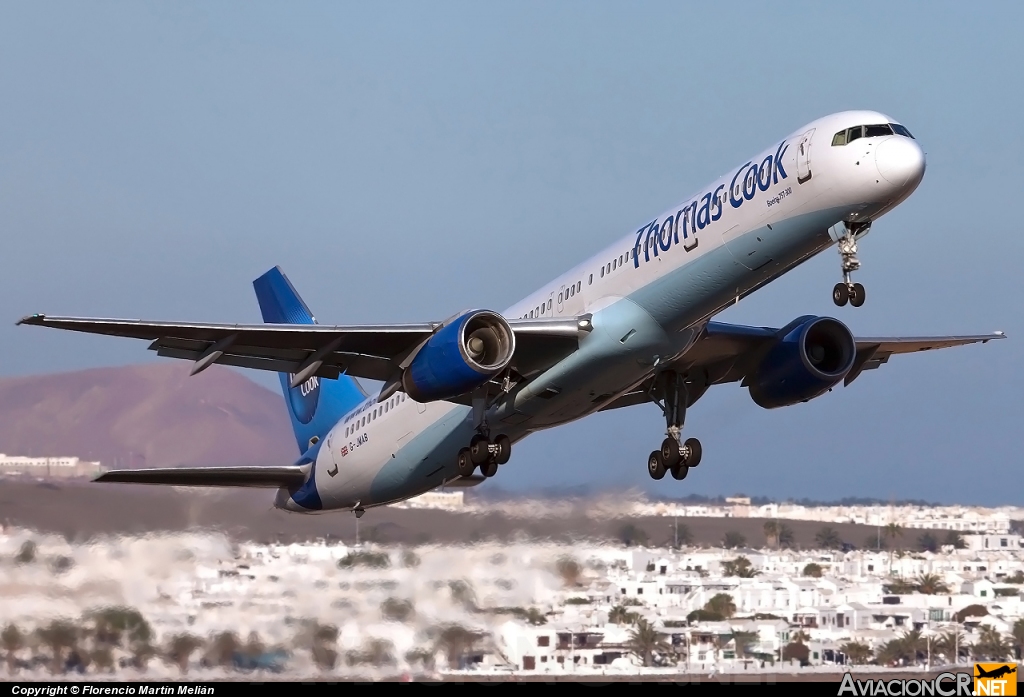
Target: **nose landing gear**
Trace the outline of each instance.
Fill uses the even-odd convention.
[[[648,460],[648,470],[651,477],[656,480],[662,479],[667,472],[671,472],[674,479],[681,480],[686,477],[690,468],[698,466],[702,455],[702,449],[699,439],[690,438],[683,442],[681,436],[688,399],[688,395],[685,380],[672,370],[659,375],[658,382],[664,401],[663,411],[665,415],[667,438],[662,442],[661,449],[652,452]]]
[[[860,307],[865,303],[866,293],[863,284],[852,282],[851,274],[860,268],[860,263],[857,251],[857,238],[866,234],[870,227],[870,223],[845,223],[843,227],[845,234],[838,241],[838,250],[841,257],[841,267],[843,275],[843,282],[835,284],[833,291],[833,300],[836,305],[842,307],[849,303],[854,307]]]

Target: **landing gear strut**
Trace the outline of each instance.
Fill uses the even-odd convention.
[[[866,296],[863,284],[852,282],[851,274],[860,268],[860,263],[857,253],[857,238],[867,232],[870,227],[870,223],[845,223],[843,226],[845,233],[839,240],[838,248],[841,258],[841,267],[843,275],[843,281],[835,285],[833,291],[833,300],[836,305],[842,307],[849,303],[854,307],[859,307],[864,304]]]
[[[496,474],[498,466],[508,462],[511,455],[511,441],[506,435],[501,434],[490,440],[486,417],[486,393],[482,397],[475,394],[473,402],[473,420],[477,433],[472,439],[469,446],[460,450],[457,457],[457,471],[461,477],[470,477],[478,466],[484,476],[490,478]]]
[[[665,416],[667,437],[663,442],[660,450],[653,451],[648,460],[648,470],[651,477],[657,480],[662,479],[667,472],[671,472],[674,479],[681,480],[686,477],[690,468],[698,466],[702,455],[701,443],[695,438],[689,438],[684,442],[681,437],[681,432],[685,419],[686,408],[689,400],[685,379],[673,371],[666,371],[658,376],[657,385],[664,401],[663,409]]]

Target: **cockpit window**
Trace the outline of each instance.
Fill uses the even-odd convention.
[[[898,135],[908,137],[912,139],[914,138],[907,128],[899,124],[890,124],[894,132]]]
[[[858,126],[836,133],[833,138],[832,143],[833,146],[841,146],[852,142],[862,137],[879,137],[888,136],[893,134],[908,137],[913,139],[912,134],[901,124],[881,124]]]

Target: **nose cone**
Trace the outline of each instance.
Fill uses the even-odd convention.
[[[916,188],[922,179],[925,171],[925,160],[924,153],[914,140],[904,137],[890,137],[879,144],[876,149],[875,156],[877,169],[882,177],[888,182],[899,188]]]

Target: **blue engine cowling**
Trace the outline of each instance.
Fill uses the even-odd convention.
[[[505,319],[492,311],[479,310],[464,313],[438,330],[417,353],[402,376],[402,387],[412,399],[422,403],[451,399],[467,393],[482,385],[506,368],[511,361],[515,350],[515,336]]]
[[[767,353],[748,380],[749,392],[754,402],[766,410],[808,401],[826,392],[846,377],[852,368],[856,357],[856,341],[847,327],[836,319],[825,317],[810,317],[785,333]]]

